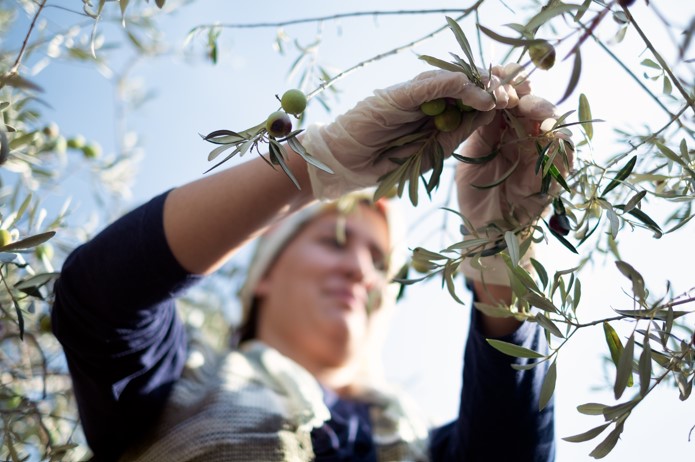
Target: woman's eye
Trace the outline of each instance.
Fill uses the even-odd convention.
[[[385,272],[387,269],[387,265],[385,259],[378,257],[374,257],[373,260],[373,265],[375,269],[381,272]]]
[[[341,249],[343,248],[347,245],[335,236],[327,236],[323,238],[322,237],[321,241],[323,244],[336,249]]]

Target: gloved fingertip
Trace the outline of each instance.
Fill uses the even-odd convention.
[[[556,109],[555,105],[541,97],[534,95],[526,95],[520,98],[518,107],[521,114],[527,117],[538,120],[543,120],[552,117],[556,114]]]

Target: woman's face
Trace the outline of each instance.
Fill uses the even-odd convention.
[[[345,221],[345,238],[343,243],[337,237],[338,222],[341,218],[336,212],[325,212],[307,223],[285,247],[269,270],[256,287],[255,294],[258,301],[258,338],[294,360],[312,372],[325,368],[334,368],[344,366],[359,353],[367,332],[369,299],[381,294],[386,284],[384,269],[390,244],[387,224],[382,214],[367,206],[360,206],[354,212],[342,217]]]

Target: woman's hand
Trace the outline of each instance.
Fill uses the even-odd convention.
[[[437,70],[423,73],[411,80],[382,90],[375,91],[374,95],[360,102],[351,110],[337,118],[333,123],[323,126],[312,126],[308,128],[302,142],[308,152],[330,167],[336,174],[330,174],[310,166],[309,171],[314,196],[323,199],[336,198],[348,192],[376,185],[378,179],[398,167],[390,158],[405,158],[413,154],[419,147],[414,144],[408,144],[381,154],[385,147],[398,138],[426,129],[432,129],[431,120],[419,109],[422,103],[442,98],[453,98],[476,110],[462,113],[463,117],[461,124],[454,131],[437,133],[437,140],[443,148],[444,155],[448,156],[474,131],[492,120],[497,101],[508,104],[510,97],[506,94],[510,86],[498,85],[491,92],[472,84],[463,73]],[[424,165],[423,170],[429,169],[432,165]]]
[[[550,131],[555,121],[555,107],[550,102],[534,95],[528,94],[521,97],[517,106],[511,109],[496,110],[492,121],[472,134],[464,146],[461,153],[469,161],[458,164],[456,174],[459,208],[463,216],[467,218],[472,228],[470,237],[485,237],[492,240],[501,239],[505,231],[521,229],[538,218],[550,203],[553,191],[558,190],[555,182],[547,192],[542,192],[543,170],[538,168],[539,152],[537,146],[551,145],[547,152],[549,156],[556,152],[553,162],[563,176],[572,167],[573,153],[570,142],[565,140],[566,135],[558,131]],[[472,264],[472,258],[466,258],[462,265],[462,272],[470,279],[498,285],[509,285],[505,264],[499,256],[483,257],[478,264]],[[525,262],[531,256],[532,252],[527,252]],[[482,161],[484,156],[489,156],[490,160]]]

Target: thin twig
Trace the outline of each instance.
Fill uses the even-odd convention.
[[[218,28],[239,29],[262,28],[281,27],[300,24],[335,20],[345,18],[368,16],[407,15],[437,14],[458,13],[468,14],[472,9],[477,8],[482,1],[478,1],[475,6],[465,9],[432,9],[410,10],[388,11],[364,11],[338,14],[326,16],[307,18],[274,22],[252,23],[209,24],[197,26],[190,30],[193,33],[201,29]]]
[[[448,29],[449,25],[445,25],[420,38],[386,52],[380,54],[361,62],[338,74],[330,80],[321,84],[319,87],[307,95],[308,99],[330,87],[338,81],[360,68],[389,56],[394,55],[411,48],[443,31]],[[463,14],[456,18],[456,21],[458,21],[477,9],[485,0],[479,0],[472,6],[465,10]]]
[[[682,86],[679,79],[675,76],[669,66],[658,52],[639,26],[627,7],[623,7],[623,10],[633,26],[644,42],[645,44],[662,67],[662,68],[668,75],[685,100],[695,113],[695,104],[689,95]]]
[[[687,109],[691,107],[687,102],[666,124],[636,145],[632,145],[632,147],[627,151],[615,157],[609,161],[605,168],[607,169],[619,161],[645,144],[650,142],[654,140],[675,121],[679,119]],[[682,127],[688,132],[692,135],[692,133],[686,127]]]
[[[25,37],[21,48],[14,64],[8,74],[16,74],[18,70],[26,48],[28,41],[35,26],[37,20],[45,5],[48,0],[43,0],[39,5],[38,9],[31,23],[28,31]]]

